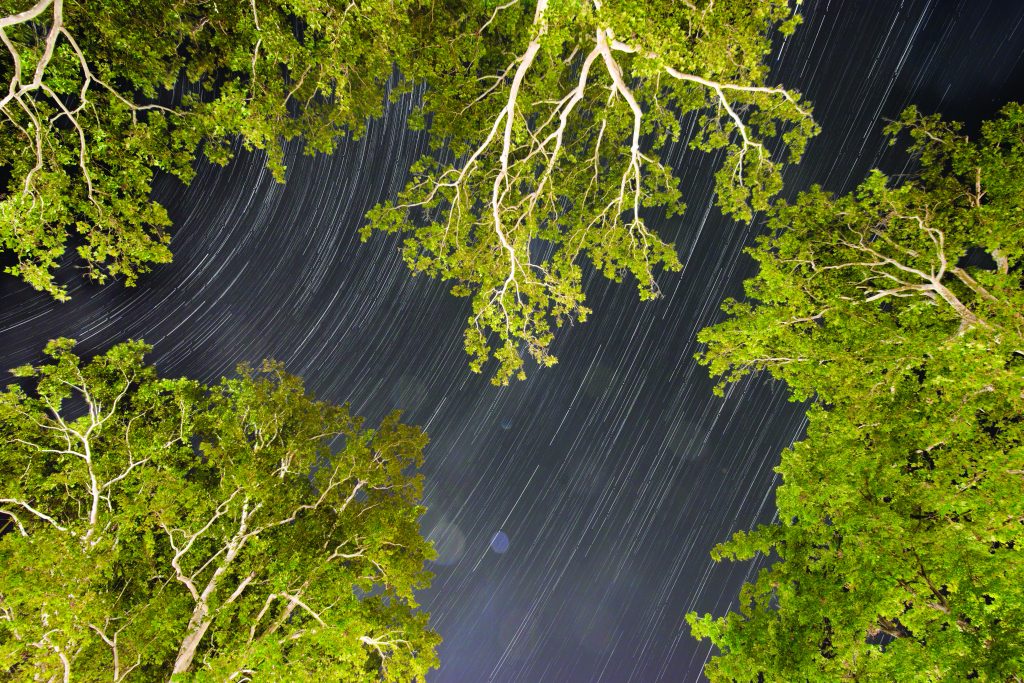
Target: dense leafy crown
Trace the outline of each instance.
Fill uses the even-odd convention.
[[[787,382],[795,398],[812,400],[807,436],[782,455],[777,503],[780,523],[737,535],[715,551],[718,558],[748,559],[756,553],[773,553],[778,559],[744,587],[738,611],[721,618],[689,616],[695,635],[711,638],[721,652],[706,669],[713,681],[801,680],[1006,681],[1024,678],[1024,338],[1024,107],[1011,103],[971,141],[955,125],[908,110],[889,132],[909,131],[920,168],[918,176],[897,184],[875,171],[855,192],[836,198],[816,188],[775,209],[769,226],[774,232],[751,251],[761,270],[747,285],[748,302],[727,302],[730,319],[700,334],[708,349],[701,359],[727,383],[759,369]]]
[[[523,375],[523,353],[548,366],[556,360],[548,351],[555,326],[586,318],[581,265],[586,260],[611,280],[633,275],[644,300],[657,296],[656,268],[680,269],[674,249],[645,227],[645,209],[659,208],[671,215],[684,211],[677,179],[661,158],[668,144],[682,139],[701,151],[720,151],[724,162],[716,176],[719,205],[728,213],[746,220],[780,189],[779,159],[770,150],[788,149],[790,161],[798,158],[815,128],[808,105],[794,92],[765,85],[771,29],[789,33],[798,21],[786,0],[734,0],[727,2],[660,0],[511,0],[507,2],[438,3],[421,29],[439,43],[405,68],[428,85],[421,116],[430,125],[436,150],[414,165],[412,179],[397,199],[374,208],[365,234],[374,229],[407,232],[404,256],[412,271],[452,281],[454,294],[473,297],[465,344],[477,372],[491,356],[497,359],[496,384]],[[695,112],[696,125],[683,129],[681,116]]]
[[[310,399],[300,381],[272,362],[257,370],[241,367],[237,376],[210,388],[188,379],[161,379],[142,359],[148,348],[139,341],[122,344],[84,364],[74,354],[69,339],[49,344],[50,363],[17,371],[38,381],[31,393],[13,384],[0,397],[0,653],[0,679],[15,681],[46,680],[106,681],[177,680],[420,681],[437,662],[435,648],[440,639],[427,628],[427,615],[417,611],[413,591],[429,583],[424,564],[433,551],[419,533],[421,479],[408,471],[421,463],[425,435],[392,415],[373,431],[343,408]]]
[[[367,117],[380,113],[386,84],[396,66],[407,79],[392,95],[424,81],[429,88],[416,121],[430,124],[437,152],[420,159],[402,196],[371,211],[369,229],[409,232],[404,252],[411,269],[454,282],[454,292],[474,299],[465,341],[476,371],[493,355],[498,361],[495,382],[522,375],[523,352],[549,365],[553,329],[567,320],[585,320],[581,264],[585,259],[613,280],[632,273],[644,299],[656,296],[655,269],[681,267],[673,248],[645,227],[646,208],[679,214],[684,208],[673,170],[660,160],[668,143],[683,140],[704,151],[721,151],[723,162],[716,178],[720,207],[741,219],[764,207],[780,186],[778,149],[797,159],[814,128],[808,105],[795,93],[766,85],[771,30],[791,31],[797,22],[788,0],[695,0],[475,0],[457,3],[416,0],[207,2],[179,0],[165,2],[42,0],[26,10],[21,0],[0,0],[0,69],[9,86],[0,103],[0,166],[10,174],[0,200],[0,248],[11,259],[7,271],[62,300],[68,296],[53,274],[70,242],[96,281],[118,276],[130,285],[153,264],[170,261],[167,212],[149,197],[155,170],[189,181],[198,148],[215,163],[227,163],[234,139],[267,152],[268,166],[283,179],[283,141],[302,135],[308,152],[330,151],[341,133],[359,133]],[[684,129],[681,117],[691,112],[699,119]]]
[[[359,133],[367,117],[381,112],[384,84],[393,71],[394,54],[410,50],[410,10],[419,0],[390,0],[338,3],[327,0],[254,0],[233,2],[121,0],[41,0],[27,10],[24,0],[0,1],[0,73],[8,86],[0,101],[0,165],[9,177],[0,200],[0,249],[12,256],[7,271],[58,298],[66,299],[66,290],[54,281],[53,273],[70,240],[92,278],[101,282],[114,275],[131,285],[151,264],[170,261],[167,212],[149,197],[155,170],[168,172],[187,182],[193,175],[193,162],[200,144],[209,160],[224,164],[230,159],[233,140],[267,152],[269,168],[283,180],[282,142],[302,135],[308,153],[332,151],[339,133]]]

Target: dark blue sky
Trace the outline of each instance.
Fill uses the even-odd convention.
[[[758,377],[737,386],[723,399],[713,398],[707,374],[693,362],[696,331],[718,319],[721,299],[738,295],[753,266],[742,250],[759,230],[724,220],[710,202],[714,159],[681,147],[670,152],[690,208],[684,217],[654,223],[665,237],[674,240],[687,267],[660,279],[664,299],[640,305],[632,286],[590,281],[591,321],[564,332],[554,346],[560,364],[503,390],[468,372],[460,338],[468,309],[439,283],[409,276],[397,254],[397,239],[378,236],[361,245],[357,232],[366,209],[401,186],[409,163],[424,150],[424,139],[403,127],[410,101],[402,101],[372,126],[362,142],[343,144],[333,157],[290,156],[287,186],[276,185],[256,157],[244,154],[226,169],[203,168],[190,188],[162,181],[158,193],[175,220],[174,262],[143,279],[138,289],[73,285],[74,305],[58,305],[9,278],[0,279],[0,368],[35,360],[47,338],[73,336],[88,355],[127,338],[144,338],[156,347],[153,359],[164,374],[212,379],[229,372],[238,361],[279,358],[323,399],[349,402],[372,422],[396,406],[429,431],[424,528],[439,543],[434,586],[422,599],[445,640],[433,682],[524,681],[639,683],[698,680],[709,648],[690,639],[683,617],[688,610],[725,612],[752,565],[714,566],[708,551],[735,531],[772,518],[773,465],[802,428],[802,407],[787,403],[783,388]],[[805,0],[803,26],[778,50],[774,80],[808,94],[824,132],[810,145],[803,163],[786,171],[787,194],[817,182],[834,191],[848,190],[873,165],[899,172],[899,156],[886,152],[881,122],[909,104],[976,122],[1024,92],[1024,3],[1017,0]]]

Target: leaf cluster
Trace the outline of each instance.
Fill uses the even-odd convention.
[[[0,248],[14,257],[6,271],[64,301],[67,290],[53,279],[67,249],[73,247],[89,278],[101,283],[115,277],[131,285],[153,265],[171,260],[166,208],[150,199],[154,174],[161,171],[190,182],[199,152],[217,165],[229,162],[237,145],[266,152],[268,167],[279,181],[284,180],[283,144],[301,136],[306,154],[331,153],[341,135],[359,135],[367,119],[382,112],[385,83],[391,78],[396,53],[411,49],[410,17],[419,0],[359,2],[345,5],[325,0],[227,2],[215,3],[186,0],[153,3],[118,0],[100,3],[50,0],[42,14],[4,28],[7,49],[0,57],[0,78],[10,83],[10,93],[0,104],[0,165],[8,179],[0,197]],[[14,16],[25,3],[10,0],[0,3],[0,16]]]
[[[817,131],[808,106],[797,94],[765,85],[768,74],[764,63],[774,30],[790,31],[796,22],[787,1],[710,3],[612,0],[551,0],[547,2],[437,3],[424,32],[440,37],[402,69],[428,86],[415,125],[429,125],[434,149],[412,167],[412,179],[398,197],[372,209],[364,238],[376,230],[407,235],[402,252],[411,271],[452,282],[454,294],[472,298],[464,343],[475,372],[495,358],[494,383],[524,377],[524,356],[546,366],[556,361],[548,349],[558,328],[588,317],[582,283],[585,264],[613,281],[634,280],[643,301],[659,296],[656,271],[682,268],[674,248],[646,227],[655,211],[672,217],[686,210],[676,172],[663,160],[670,146],[680,141],[723,158],[716,180],[718,203],[724,212],[747,221],[781,189],[781,163],[798,160],[808,139]],[[692,113],[697,125],[685,131],[681,122]]]
[[[49,363],[16,371],[32,388],[10,385],[0,399],[0,678],[13,681],[61,678],[67,670],[73,680],[167,680],[230,680],[242,676],[264,680],[420,681],[437,662],[435,649],[440,640],[417,607],[414,591],[426,587],[431,577],[423,565],[434,551],[418,531],[423,478],[415,474],[427,439],[418,428],[402,424],[396,412],[370,430],[346,408],[314,400],[278,363],[239,367],[237,375],[210,387],[188,379],[161,379],[142,357],[150,348],[140,341],[120,344],[85,363],[76,356],[70,339],[48,344]]]
[[[777,504],[780,523],[739,534],[715,550],[716,559],[748,559],[761,552],[775,560],[744,587],[739,609],[723,617],[688,615],[695,636],[710,638],[720,652],[706,668],[711,680],[1017,680],[1024,672],[1024,559],[1024,277],[1021,200],[1024,195],[1024,109],[1011,103],[972,140],[955,125],[910,109],[889,130],[909,133],[920,171],[897,185],[876,171],[853,193],[836,198],[816,188],[774,208],[769,234],[751,252],[761,269],[746,285],[748,300],[727,302],[728,320],[700,333],[707,350],[699,358],[726,384],[761,369],[786,382],[794,399],[811,401],[806,437],[782,454]]]
[[[78,0],[42,0],[25,19],[14,0],[4,1],[0,13],[11,20],[0,67],[11,93],[0,100],[0,167],[9,172],[0,199],[0,249],[14,257],[6,271],[64,301],[68,291],[53,277],[70,246],[91,280],[133,283],[154,264],[170,261],[170,216],[150,195],[155,172],[191,181],[197,156],[225,165],[238,147],[263,151],[274,178],[284,180],[284,143],[300,137],[307,153],[330,153],[341,135],[359,136],[368,118],[381,114],[387,83],[393,98],[422,83],[427,89],[411,125],[430,128],[433,150],[412,167],[412,178],[398,198],[373,208],[363,235],[376,230],[406,234],[403,256],[412,271],[452,282],[452,293],[473,299],[464,342],[475,372],[496,358],[495,383],[523,376],[525,356],[547,366],[557,362],[548,349],[559,326],[587,319],[582,273],[588,264],[610,280],[635,280],[642,301],[659,296],[655,272],[682,268],[674,249],[646,226],[651,214],[679,215],[685,208],[676,173],[663,159],[671,145],[681,142],[723,158],[715,182],[719,206],[728,214],[747,221],[781,189],[781,165],[798,159],[816,129],[809,107],[797,93],[768,85],[765,62],[775,32],[790,33],[799,21],[788,0],[737,0],[726,3],[654,0],[366,1],[301,0],[218,3],[182,0],[154,4],[115,0],[96,7]]]

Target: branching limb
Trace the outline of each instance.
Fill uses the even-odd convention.
[[[364,635],[359,638],[360,642],[376,650],[382,659],[386,660],[388,655],[386,651],[392,651],[396,650],[401,646],[411,649],[411,645],[408,640],[397,638],[389,638],[390,632],[380,637],[377,637]]]
[[[26,530],[19,517],[13,511],[4,508],[0,508],[0,512],[11,518],[17,527],[21,536],[28,536],[27,530]],[[0,527],[0,533],[6,529],[6,524],[4,527]]]
[[[64,532],[68,531],[67,528],[61,525],[52,517],[38,510],[26,501],[8,498],[0,498],[0,504],[14,505],[24,509],[39,519],[51,525],[59,531]],[[19,526],[24,530],[20,523]]]
[[[250,508],[247,500],[243,502],[237,530],[230,540],[224,545],[224,559],[214,571],[203,590],[197,596],[193,593],[196,604],[186,629],[186,633],[180,645],[173,669],[173,673],[183,673],[189,670],[199,644],[212,623],[213,618],[210,614],[211,599],[218,587],[221,578],[251,536],[248,532],[248,526],[252,516],[261,508],[260,503]],[[235,600],[256,575],[251,575],[242,581],[239,587],[230,599]],[[194,592],[194,576],[188,577],[188,584],[179,577],[177,578]],[[198,533],[188,542],[189,547]],[[233,498],[234,494],[222,506]]]
[[[30,21],[36,18],[52,4],[54,0],[39,0],[33,7],[22,12],[0,18],[0,28],[6,28],[6,27]]]
[[[327,627],[327,625],[319,614],[311,608],[296,594],[282,594],[282,597],[288,600],[290,604],[292,604],[301,608],[323,627]]]
[[[228,498],[219,505],[204,526],[192,535],[186,537],[184,544],[180,547],[175,544],[174,537],[174,532],[186,533],[177,529],[172,530],[161,522],[160,525],[166,534],[172,549],[175,553],[170,561],[177,580],[186,586],[193,598],[198,601],[200,598],[200,594],[191,577],[185,573],[180,564],[181,560],[190,550],[195,541],[208,531],[219,518],[226,514],[233,499],[243,490],[239,487],[234,490]]]
[[[89,628],[96,632],[105,643],[111,648],[113,657],[113,679],[114,683],[119,683],[127,678],[129,674],[141,664],[141,654],[137,656],[135,663],[130,666],[122,672],[121,667],[119,651],[117,640],[120,633],[125,627],[115,631],[112,637],[107,636],[104,630],[93,624],[89,624]]]
[[[518,4],[519,0],[508,0],[510,1],[496,7],[488,20],[477,29],[477,34],[482,34],[486,29],[497,17],[500,12],[513,6]]]
[[[631,180],[634,188],[632,210],[634,221],[639,221],[640,195],[642,185],[640,164],[642,156],[640,150],[640,141],[643,113],[632,91],[623,79],[621,67],[615,60],[610,50],[604,30],[598,30],[596,34],[597,49],[600,53],[617,91],[629,105],[633,115],[633,127],[630,148],[630,156],[627,173],[623,175],[620,185],[620,192],[618,200],[620,211],[626,190],[627,180]]]

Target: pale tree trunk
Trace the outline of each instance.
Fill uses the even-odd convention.
[[[187,672],[191,666],[200,642],[214,619],[210,615],[210,602],[218,586],[219,580],[236,557],[249,537],[246,533],[249,513],[247,502],[243,507],[239,530],[228,544],[223,564],[216,569],[202,592],[196,599],[196,604],[186,630],[186,634],[180,645],[173,669],[174,674]],[[243,580],[225,604],[232,602],[239,597],[254,576],[253,574]]]
[[[218,578],[223,571],[223,566],[217,570],[201,596],[194,610],[186,629],[186,635],[181,644],[175,662],[173,673],[184,673],[190,668],[198,646],[212,622],[213,618],[209,614],[209,599],[216,587]],[[237,599],[256,576],[256,572],[252,572],[240,582],[233,593],[223,604],[228,605]],[[234,558],[237,550],[229,551],[229,561]]]
[[[185,673],[190,669],[198,646],[212,622],[212,618],[208,618],[208,605],[202,603],[197,605],[190,620],[186,631],[186,635],[181,644],[174,664],[173,673]]]

